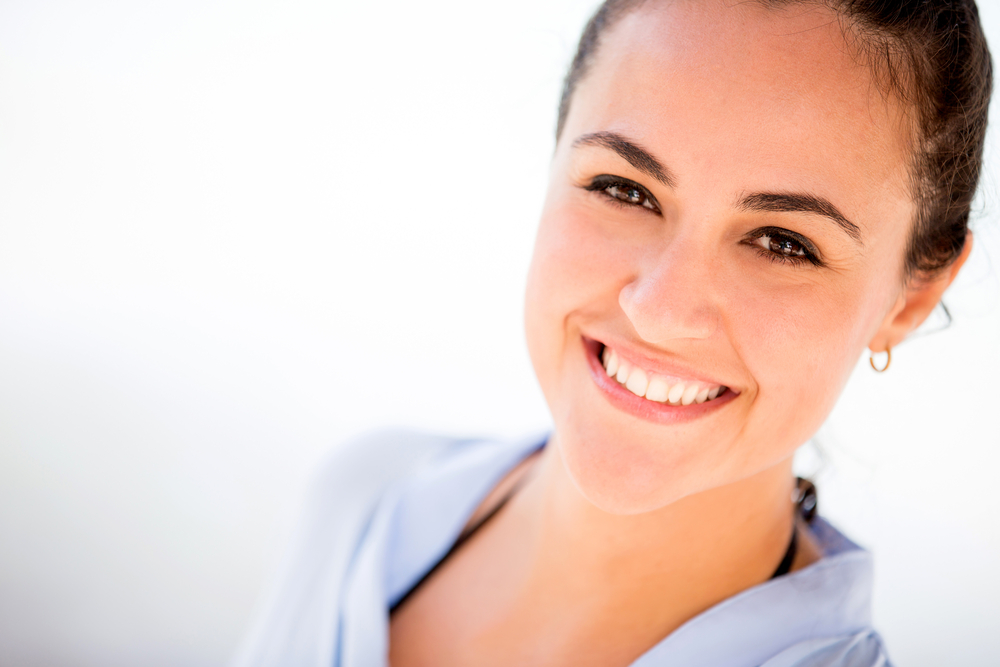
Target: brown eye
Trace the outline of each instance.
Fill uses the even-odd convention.
[[[636,187],[625,185],[616,185],[607,186],[606,192],[613,197],[623,202],[635,205],[639,205],[652,210],[656,210],[656,208],[642,190]]]
[[[764,235],[757,239],[758,245],[776,254],[786,257],[806,257],[807,252],[800,242],[788,237]]]
[[[644,187],[637,183],[621,177],[609,175],[601,175],[594,178],[589,184],[585,185],[584,189],[595,192],[612,199],[614,203],[629,207],[641,207],[657,213],[661,212],[658,204],[653,196]]]
[[[807,262],[819,266],[823,265],[819,252],[816,248],[808,239],[790,231],[774,227],[769,227],[756,230],[748,235],[743,242],[755,248],[762,256],[773,261],[799,263]]]
[[[606,187],[605,190],[608,194],[616,199],[625,203],[644,207],[654,211],[658,210],[651,200],[642,189],[628,184],[613,184]]]

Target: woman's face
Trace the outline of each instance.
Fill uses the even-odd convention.
[[[903,260],[914,208],[909,189],[909,136],[904,113],[874,82],[867,64],[854,56],[833,13],[801,5],[777,12],[754,4],[679,0],[645,5],[604,33],[595,61],[577,89],[554,158],[527,288],[526,324],[530,355],[555,421],[557,443],[574,483],[595,505],[619,514],[652,510],[690,494],[744,478],[785,461],[824,421],[863,349],[873,340],[903,293]]]

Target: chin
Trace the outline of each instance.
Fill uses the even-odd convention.
[[[592,411],[588,418],[557,423],[557,446],[566,472],[582,496],[599,509],[615,515],[630,515],[648,512],[664,507],[706,487],[706,481],[698,472],[705,469],[705,461],[699,462],[697,453],[693,453],[680,441],[662,433],[652,437],[642,429],[623,429],[621,424],[601,424]]]

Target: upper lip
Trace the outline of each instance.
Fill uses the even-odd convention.
[[[651,373],[682,380],[700,382],[706,385],[721,385],[733,390],[733,387],[725,382],[712,378],[684,363],[673,360],[666,361],[661,358],[652,357],[630,344],[609,338],[603,339],[591,338],[591,340],[615,350],[620,357],[646,371]]]

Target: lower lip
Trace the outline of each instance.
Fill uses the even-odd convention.
[[[721,409],[739,395],[729,389],[715,399],[699,404],[674,406],[649,400],[635,395],[607,374],[599,357],[603,345],[596,341],[584,338],[583,342],[591,376],[599,388],[612,405],[625,412],[649,421],[666,424],[676,424],[695,420]]]

